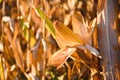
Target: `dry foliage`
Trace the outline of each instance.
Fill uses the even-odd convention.
[[[119,60],[120,42],[120,27],[119,23],[120,19],[119,0],[91,0],[0,0],[0,80],[107,80],[111,79],[114,80],[120,80],[120,64]],[[113,1],[117,5],[113,5]],[[111,76],[113,78],[106,79]],[[110,8],[112,11],[114,12],[110,12]],[[110,6],[114,6],[111,8]]]

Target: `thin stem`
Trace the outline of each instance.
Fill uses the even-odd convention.
[[[4,24],[2,19],[2,25],[1,23],[2,27],[2,34],[1,39],[3,43],[4,39],[3,41],[4,33]],[[5,4],[4,0],[3,0],[2,9],[2,14],[3,12],[2,17],[4,17],[5,11],[4,13],[5,9]]]
[[[17,11],[19,15],[19,8],[20,10],[19,5],[19,0],[17,0],[16,5],[17,3]]]
[[[45,76],[46,68],[46,58],[45,60],[46,56],[46,52],[47,48],[46,43],[44,39],[42,39],[43,49],[44,49],[43,56],[43,73],[42,80],[45,80]]]
[[[45,27],[46,21],[45,20],[47,19],[43,20],[43,37],[42,42],[44,51],[43,54],[43,73],[42,80],[46,80],[45,79],[46,65],[45,66],[46,63],[46,58],[45,60],[46,56],[46,48],[45,35]],[[44,1],[44,6],[45,4],[45,0]]]
[[[109,15],[108,10],[108,0],[106,0],[106,8],[105,13],[106,17],[105,15],[106,27],[107,38],[107,42],[108,48],[107,46],[108,52],[108,58],[110,66],[109,65],[110,71],[110,72],[112,80],[114,80],[113,70],[112,67],[111,57],[110,46],[110,40],[108,39],[110,39],[109,35],[110,37],[109,30],[109,26],[110,28],[109,23],[109,18],[107,17],[109,17],[108,13]]]

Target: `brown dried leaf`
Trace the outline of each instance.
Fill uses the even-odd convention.
[[[23,56],[20,49],[17,48],[20,48],[19,42],[15,43],[17,44],[13,43],[12,44],[12,49],[14,53],[14,57],[18,66],[19,66],[22,71],[24,71],[24,67]]]
[[[98,0],[98,4],[97,9],[98,13],[102,11],[104,9],[105,5],[105,0]]]
[[[53,65],[58,68],[60,68],[71,55],[72,53],[76,51],[76,48],[63,48],[61,49],[56,52],[50,57],[48,61],[48,65]]]
[[[38,72],[41,68],[41,66],[39,65],[43,64],[43,57],[42,59],[43,55],[43,47],[41,43],[41,38],[39,38],[39,39],[34,46],[33,48],[32,46],[31,50],[28,50],[27,52],[26,63],[27,61],[26,65],[27,63],[27,70],[28,72],[31,68],[31,74],[35,76],[38,69]]]
[[[99,53],[96,49],[89,45],[88,45],[91,40],[91,35],[95,26],[96,21],[96,17],[94,20],[93,18],[93,22],[92,20],[90,26],[86,25],[86,24],[83,17],[81,13],[77,12],[76,11],[72,17],[72,19],[73,31],[79,35],[80,39],[84,41],[86,45],[86,49],[85,50],[87,49],[94,55],[100,58],[101,58],[100,54]]]
[[[16,37],[17,33],[16,34],[17,31],[14,32],[14,41],[11,34],[9,30],[7,29],[9,28],[5,28],[5,32],[7,37],[8,37],[8,40],[11,45],[14,57],[17,64],[20,68],[23,72],[24,71],[24,67],[23,58],[22,52],[19,41]],[[15,30],[17,30],[16,28]],[[15,38],[16,38],[16,39],[15,40]]]
[[[73,32],[77,34],[81,40],[82,40],[86,43],[88,43],[90,39],[90,34],[88,32],[88,28],[87,30],[88,26],[87,24],[86,24],[82,15],[80,12],[75,12],[73,16],[72,15],[72,20]]]
[[[28,50],[27,53],[27,58],[26,56],[27,64],[27,68],[28,72],[31,67],[31,73],[32,75],[36,75],[37,63],[37,61],[35,59],[33,54]]]
[[[77,51],[80,58],[80,61],[83,63],[89,68],[95,70],[93,69],[97,70],[97,62],[96,64],[88,54],[90,54],[90,51],[87,50],[85,51],[78,49]]]
[[[86,48],[94,55],[100,58],[101,58],[101,57],[98,51],[93,47],[87,44],[86,43]]]

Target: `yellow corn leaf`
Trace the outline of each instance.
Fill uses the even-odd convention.
[[[30,47],[33,47],[35,45],[36,41],[34,37],[32,36],[31,35],[30,42]]]
[[[56,67],[58,68],[56,69],[60,68],[71,55],[72,53],[76,51],[76,48],[63,48],[61,49],[56,52],[50,57],[48,61],[48,65],[54,65]]]
[[[4,71],[2,60],[2,56],[0,54],[0,80],[5,80]]]
[[[84,42],[76,35],[71,31],[73,30],[71,30],[62,23],[57,21],[55,23],[56,39],[56,40],[59,46],[62,47],[62,48],[67,46],[72,47],[76,45],[84,45]]]

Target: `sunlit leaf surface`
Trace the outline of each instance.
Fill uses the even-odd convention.
[[[45,20],[45,26],[48,30],[48,32],[49,30],[54,38],[55,36],[55,30],[54,30],[52,22],[50,21],[51,20],[47,18],[42,10],[38,9],[36,9],[34,8],[36,12],[41,18],[43,20]]]
[[[62,49],[61,49],[53,54],[49,60],[48,65],[53,65],[57,67],[58,68],[60,68],[64,63],[71,55],[72,53],[76,51],[76,49],[74,48],[64,48]]]

